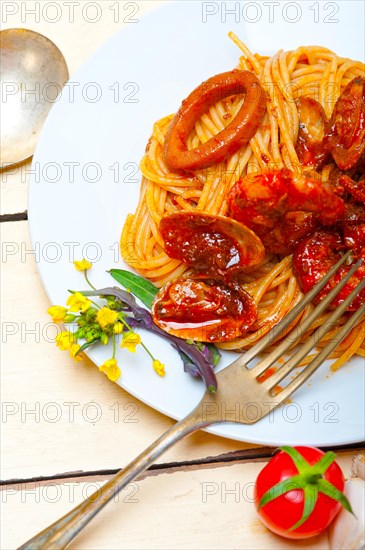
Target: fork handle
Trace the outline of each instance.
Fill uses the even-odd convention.
[[[122,470],[115,475],[97,491],[68,513],[21,546],[18,550],[62,549],[66,547],[107,503],[141,473],[145,471],[157,458],[173,445],[187,435],[212,423],[203,420],[202,409],[199,404],[188,416],[175,424]]]

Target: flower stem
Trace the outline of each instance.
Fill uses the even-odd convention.
[[[145,345],[143,342],[144,341],[141,341],[141,345],[143,348],[151,358],[154,362],[156,358],[154,357],[150,351]]]
[[[89,279],[87,274],[87,270],[85,270],[83,271],[85,279],[88,285],[94,290],[96,290],[96,289],[91,283]]]
[[[115,335],[114,333],[112,338],[113,348],[113,353],[112,357],[114,360],[116,353],[116,340]]]

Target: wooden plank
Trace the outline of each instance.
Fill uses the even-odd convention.
[[[27,222],[10,222],[2,224],[3,271],[2,276],[2,323],[3,333],[2,366],[2,479],[28,478],[54,475],[66,472],[118,469],[122,467],[172,425],[173,421],[145,405],[108,380],[89,362],[74,363],[65,352],[60,352],[52,341],[54,330],[46,313],[49,302],[43,290],[37,270],[34,255],[26,252],[31,250]],[[159,462],[188,461],[253,448],[253,445],[232,441],[201,432],[181,442],[162,457]]]
[[[72,549],[157,549],[180,548],[222,549],[226,548],[258,550],[285,549],[328,549],[327,534],[304,541],[289,541],[271,534],[261,523],[256,514],[252,501],[252,489],[255,480],[265,461],[236,463],[229,466],[223,464],[216,467],[181,468],[173,473],[157,472],[130,486],[102,511],[72,545]],[[39,483],[29,486],[20,485],[4,489],[2,501],[3,532],[2,548],[14,548],[55,520],[100,487],[104,479],[95,477],[81,480],[68,480],[62,483]],[[338,461],[347,477],[350,473],[353,453],[339,453]],[[15,518],[21,518],[21,530]]]
[[[63,54],[68,66],[71,82],[75,82],[74,75],[78,68],[111,36],[123,27],[135,25],[144,14],[160,5],[161,1],[152,0],[135,2],[108,0],[93,3],[77,2],[72,3],[58,2],[50,5],[30,0],[5,4],[2,14],[2,29],[24,27],[45,35],[55,43]],[[1,196],[0,207],[0,214],[16,214],[27,210],[28,185],[31,168],[31,162],[27,161],[0,173]],[[58,4],[57,10],[54,4]]]

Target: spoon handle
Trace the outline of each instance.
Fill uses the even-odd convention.
[[[201,407],[198,405],[190,414],[174,425],[122,470],[118,472],[97,491],[68,513],[21,546],[18,550],[62,549],[66,547],[108,502],[140,474],[146,470],[157,458],[178,441],[187,435],[209,424],[202,419]]]

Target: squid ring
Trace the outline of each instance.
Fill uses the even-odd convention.
[[[168,168],[173,171],[190,171],[208,167],[222,161],[228,156],[232,155],[252,138],[258,129],[266,109],[266,103],[265,94],[256,76],[249,71],[233,70],[212,77],[200,84],[184,101],[173,119],[166,136],[164,146],[164,157]],[[240,110],[227,127],[202,145],[192,150],[187,150],[187,139],[197,120],[212,106],[223,98],[240,93],[245,93],[245,100]]]

